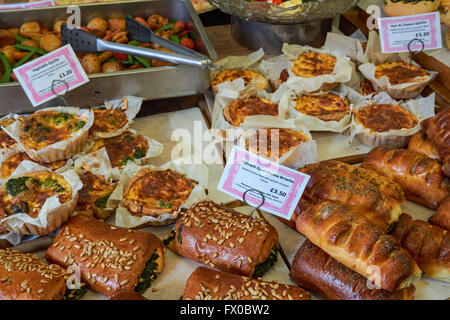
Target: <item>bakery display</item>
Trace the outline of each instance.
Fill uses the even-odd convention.
[[[224,272],[217,271],[206,267],[198,267],[190,276],[187,282],[182,299],[185,300],[309,300],[309,294],[300,287],[284,284],[280,284],[276,282],[269,282]]]

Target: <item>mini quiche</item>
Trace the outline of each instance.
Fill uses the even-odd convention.
[[[29,234],[46,234],[53,231],[59,227],[68,219],[74,208],[76,201],[72,201],[72,186],[67,182],[63,176],[49,171],[35,171],[24,175],[8,179],[0,189],[0,226],[7,230],[18,233]],[[33,228],[29,226],[33,223],[25,223],[18,228],[4,219],[17,214],[25,214],[32,219],[39,219],[38,216],[47,199],[56,195],[61,205],[71,202],[74,204],[67,208],[62,206],[52,210],[47,218],[47,228],[37,227],[35,224]]]
[[[12,149],[17,147],[17,142],[11,137],[2,129],[0,129],[0,147],[5,150]],[[1,119],[0,120],[0,127],[6,127],[10,125],[14,122],[15,122],[15,119],[10,117],[5,117]]]
[[[233,101],[224,107],[223,112],[223,116],[225,120],[233,126],[239,127],[244,121],[247,116],[259,115],[263,115],[278,116],[279,113],[278,108],[278,104],[273,103],[266,99],[257,97],[251,97],[253,98],[242,99],[238,99]]]
[[[326,94],[310,95],[302,95],[297,98],[295,108],[298,112],[315,117],[323,121],[339,121],[344,117],[350,114],[350,101],[346,97],[342,97],[337,94],[333,93],[324,93]]]
[[[112,212],[106,206],[108,200],[115,188],[116,183],[107,180],[101,175],[94,174],[88,171],[86,171],[80,174],[80,179],[83,183],[83,187],[79,192],[79,197],[76,208],[77,215],[78,214],[89,216],[100,220],[104,220],[110,216]]]
[[[411,65],[407,63],[402,61],[396,62],[390,62],[382,64],[376,66],[375,77],[378,79],[384,76],[388,79],[391,85],[395,85],[414,82],[427,80],[429,77],[426,70],[416,65]]]
[[[105,147],[109,157],[112,167],[116,167],[123,168],[130,161],[134,161],[145,157],[149,148],[149,141],[143,136],[129,132],[125,132],[120,135],[115,137],[100,139],[95,141],[94,145],[90,148],[89,152],[93,152],[103,147]]]
[[[103,107],[99,108],[93,108],[94,117],[94,121],[93,125],[90,130],[90,134],[92,135],[96,133],[112,133],[124,127],[128,122],[127,116],[123,110],[116,108],[110,108]]]
[[[227,70],[219,73],[212,81],[212,85],[215,91],[218,92],[218,85],[222,83],[234,81],[235,80],[241,78],[244,80],[244,86],[253,86],[256,92],[262,90],[267,90],[268,86],[268,81],[265,77],[260,74],[253,71],[247,70],[241,70],[237,69],[235,70]]]
[[[123,206],[132,214],[138,216],[150,216],[157,217],[163,214],[173,214],[176,218],[179,209],[182,204],[186,202],[197,183],[196,181],[188,179],[185,176],[170,169],[162,170],[153,170],[149,168],[143,168],[130,179],[124,189],[123,196]]]
[[[359,93],[364,96],[367,96],[371,94],[376,93],[375,89],[373,88],[372,83],[367,79],[363,79],[365,80],[361,81],[359,89]]]

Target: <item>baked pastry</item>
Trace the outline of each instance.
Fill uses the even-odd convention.
[[[415,220],[407,214],[402,214],[390,233],[395,238],[402,248],[406,249],[412,256],[423,272],[424,276],[443,281],[450,282],[450,234],[445,230],[439,227],[431,225],[424,221],[420,220]]]
[[[334,93],[322,93],[324,94],[312,95],[302,95],[297,98],[295,108],[298,112],[319,118],[320,120],[327,121],[339,121],[351,112],[350,107],[350,101],[346,97],[342,97]]]
[[[450,177],[450,108],[446,108],[433,117],[424,120],[421,123],[422,130],[436,147],[439,153],[439,156],[443,164],[443,170],[446,175]]]
[[[48,249],[45,256],[48,261],[66,267],[75,264],[80,268],[81,279],[94,291],[110,297],[120,292],[134,291],[143,293],[162,270],[164,262],[163,245],[157,236],[149,232],[137,231],[113,226],[101,221],[85,216],[77,216],[72,218],[63,226],[52,244]]]
[[[197,182],[189,179],[183,175],[169,169],[163,170],[153,170],[149,168],[143,168],[129,180],[125,187],[123,194],[123,206],[127,208],[130,213],[134,215],[143,216],[147,215],[157,217],[163,214],[172,214],[176,217],[182,204],[186,202]]]
[[[437,209],[442,200],[450,193],[450,179],[443,174],[440,163],[436,160],[424,156],[405,149],[389,149],[378,147],[369,152],[362,163],[362,167],[373,170],[391,179],[400,185],[408,199],[434,210]]]
[[[409,287],[393,292],[389,292],[385,290],[376,288],[372,281],[373,288],[368,287],[368,279],[340,263],[314,244],[308,240],[305,240],[295,255],[290,272],[290,276],[293,281],[304,288],[324,298],[334,300],[414,300],[415,287],[412,283]]]
[[[405,62],[401,61],[394,62],[389,62],[377,65],[375,73],[376,78],[386,77],[392,85],[396,85],[418,81],[424,81],[429,77],[426,70],[416,65],[411,65]]]
[[[298,170],[311,176],[304,191],[302,198],[307,198],[313,201],[329,200],[338,204],[344,204],[355,209],[376,225],[384,229],[388,229],[391,224],[396,221],[401,213],[400,205],[404,200],[404,196],[400,186],[392,181],[373,171],[357,167],[341,162],[333,160],[328,160],[317,163],[308,165]]]
[[[367,96],[371,94],[376,93],[375,89],[373,88],[372,83],[367,79],[365,79],[361,81],[359,89],[359,93],[364,96]]]
[[[389,16],[405,16],[432,12],[437,10],[439,6],[440,0],[419,0],[415,1],[399,0],[385,0],[384,3],[384,9],[385,13]]]
[[[296,226],[298,231],[304,235],[313,243],[318,246],[328,254],[344,265],[367,278],[372,275],[374,268],[379,271],[381,288],[387,291],[392,292],[409,287],[413,280],[418,279],[421,274],[419,267],[408,252],[400,247],[392,236],[386,235],[383,229],[374,224],[356,210],[344,205],[339,205],[326,200],[309,206],[298,216]]]
[[[90,130],[90,134],[92,135],[96,133],[111,133],[116,131],[124,127],[128,122],[128,120],[124,110],[117,108],[110,108],[102,107],[100,108],[96,108],[92,109],[94,114],[94,122]]]
[[[17,142],[7,133],[2,129],[0,128],[0,147],[5,150],[17,148]],[[15,119],[12,117],[6,116],[0,119],[0,127],[7,127],[8,126],[15,122]]]
[[[279,243],[277,230],[264,220],[254,216],[250,224],[248,215],[242,214],[223,206],[218,205],[210,201],[203,201],[194,205],[180,216],[173,228],[164,241],[168,248],[177,254],[220,270],[256,278],[261,276],[274,264],[277,259]]]
[[[438,209],[434,214],[434,215],[429,218],[429,223],[436,225],[448,231],[450,231],[450,196],[447,196],[441,203]]]
[[[269,100],[262,98],[254,97],[244,99],[237,99],[226,105],[223,111],[223,116],[226,121],[233,126],[238,127],[242,124],[247,116],[260,115],[265,115],[278,116],[278,105],[269,101]]]
[[[130,292],[120,292],[110,297],[109,300],[148,300],[140,294],[136,292],[132,291],[128,291]]]
[[[243,78],[245,86],[250,86],[254,87],[255,91],[266,90],[268,89],[268,81],[265,77],[258,73],[253,71],[247,70],[240,70],[236,69],[234,70],[226,70],[221,72],[214,77],[211,84],[215,91],[218,92],[218,85],[222,83],[229,82],[233,81],[239,78]]]
[[[439,154],[435,146],[426,136],[422,131],[419,131],[410,138],[408,146],[408,149],[413,152],[420,154],[433,159],[438,159],[439,161]]]
[[[204,267],[198,267],[190,276],[187,281],[182,300],[309,300],[309,294],[300,287],[255,279],[219,271]]]

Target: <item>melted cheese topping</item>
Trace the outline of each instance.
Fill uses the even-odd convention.
[[[316,117],[324,121],[338,121],[350,113],[350,102],[346,97],[342,98],[338,95],[331,93],[325,93],[327,94],[313,95],[303,95],[298,98],[296,102],[296,110],[304,114]]]
[[[246,116],[257,115],[265,115],[278,116],[278,105],[267,100],[262,98],[253,97],[246,99],[238,99],[233,101],[224,108],[223,113],[225,120],[234,126],[240,126],[241,123],[244,122]]]
[[[408,129],[412,128],[418,124],[416,117],[405,109],[398,105],[381,104],[379,105],[372,105],[355,110],[354,113],[356,121],[372,131],[379,132],[386,132],[390,130],[395,130]]]
[[[33,161],[26,153],[22,152],[18,152],[13,154],[3,161],[0,169],[2,178],[4,179],[9,178],[14,171],[22,161],[26,160]],[[46,167],[54,171],[62,167],[66,164],[66,160],[61,160],[56,162],[48,163],[40,163],[41,165]]]
[[[279,128],[270,128],[268,129],[260,129],[256,132],[248,137],[246,141],[246,147],[248,151],[259,155],[274,161],[278,160],[281,157],[292,149],[310,139],[302,132]]]
[[[106,133],[114,132],[120,129],[126,125],[128,121],[125,112],[119,109],[115,109],[113,108],[109,109],[103,108],[93,108],[94,116],[94,121],[93,125],[90,130],[90,135],[97,132]]]
[[[38,111],[24,119],[21,125],[22,132],[21,139],[22,144],[28,149],[39,150],[57,142],[67,140],[71,138],[72,134],[80,130],[86,124],[87,119],[79,116],[75,114],[55,111]]]
[[[61,175],[45,171],[36,171],[17,178],[11,178],[3,185],[0,191],[0,220],[9,216],[18,213],[26,213],[33,218],[37,217],[40,210],[48,198],[52,196],[57,195],[60,202],[63,204],[72,199],[72,190],[70,185]]]
[[[268,81],[261,75],[255,72],[247,70],[227,70],[220,73],[213,79],[212,84],[214,87],[221,83],[233,81],[241,77],[244,81],[245,86],[252,84],[256,85],[259,89],[264,90],[268,88]]]
[[[112,167],[124,167],[128,161],[133,161],[142,158],[146,155],[149,146],[146,139],[141,135],[134,135],[129,132],[125,132],[120,135],[115,137],[97,140],[89,151],[89,152],[93,152],[103,147],[105,147],[109,157]]]
[[[337,59],[330,55],[322,53],[314,52],[308,52],[300,55],[294,63],[292,68],[292,72],[299,77],[310,78],[322,75],[331,74],[335,67]]]
[[[188,198],[197,183],[195,181],[188,179],[183,175],[169,169],[161,171],[154,171],[150,169],[141,169],[129,182],[126,187],[123,196],[124,200],[124,206],[132,213],[138,215],[158,215],[164,213],[172,213],[176,214],[179,208]]]
[[[373,87],[371,83],[368,79],[364,79],[360,84],[359,91],[360,94],[365,96],[376,92]]]
[[[0,129],[0,147],[4,149],[11,149],[17,146],[17,142],[12,138],[2,129]],[[13,119],[3,119],[5,120],[0,121],[0,127],[6,127],[12,124],[15,120]]]
[[[414,65],[410,66],[409,64],[402,61],[397,62],[392,62],[386,63],[376,66],[375,76],[377,79],[383,77],[381,76],[386,76],[390,83],[394,85],[412,82],[426,81],[428,77],[427,73],[424,69],[419,66]]]

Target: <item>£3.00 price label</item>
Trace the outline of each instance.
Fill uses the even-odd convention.
[[[265,211],[289,220],[293,213],[309,179],[309,176],[297,171],[255,155],[239,147],[234,146],[231,152],[218,186],[218,189],[238,199],[242,200],[244,192],[250,189],[255,189],[261,192],[264,196],[264,202],[261,207]],[[257,192],[249,191],[245,199],[250,204],[256,207],[260,205],[262,201],[261,197]]]
[[[70,45],[66,45],[26,64],[14,69],[14,73],[34,107],[54,98],[56,94],[60,94],[78,87],[89,81],[87,76],[79,61]]]

